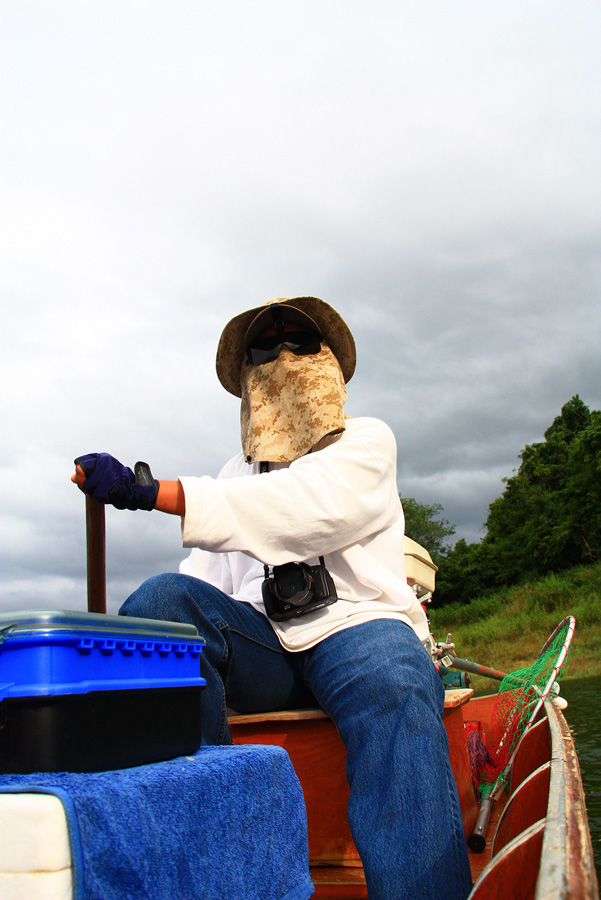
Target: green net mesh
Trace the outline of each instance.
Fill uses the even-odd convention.
[[[511,673],[501,682],[492,718],[492,727],[494,739],[491,743],[494,750],[489,750],[479,773],[479,791],[481,798],[494,794],[505,775],[515,750],[542,696],[546,693],[557,693],[554,684],[559,682],[568,651],[575,620],[568,616],[558,627],[544,646],[535,662],[529,666]]]

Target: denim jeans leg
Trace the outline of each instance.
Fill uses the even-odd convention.
[[[284,652],[267,618],[247,604],[236,601],[213,586],[193,577],[174,573],[155,576],[143,583],[124,603],[119,612],[124,615],[193,624],[206,642],[201,659],[201,673],[208,683],[201,698],[203,744],[231,743],[226,715],[226,706],[231,706],[241,712],[256,712],[314,705],[315,700],[299,679],[293,655]]]
[[[374,620],[336,633],[305,653],[304,676],[318,699],[334,720],[347,748],[347,776],[350,784],[349,823],[364,866],[370,900],[423,900],[443,897],[447,900],[465,900],[472,886],[457,794],[449,760],[447,738],[442,722],[442,702],[444,693],[439,677],[414,632],[400,621]]]

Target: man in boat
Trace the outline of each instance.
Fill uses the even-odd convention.
[[[155,481],[144,464],[134,473],[106,453],[79,457],[73,481],[98,500],[121,508],[154,509],[181,516],[183,545],[192,551],[177,573],[152,577],[126,600],[120,614],[195,624],[204,639],[203,743],[230,743],[225,707],[244,713],[321,706],[332,717],[347,748],[347,771],[350,788],[348,819],[364,868],[370,900],[431,897],[460,900],[468,895],[471,883],[459,805],[442,721],[443,687],[422,642],[429,635],[425,615],[405,577],[403,550],[404,519],[396,483],[396,442],[390,429],[378,419],[345,417],[346,385],[355,369],[355,343],[347,324],[333,308],[317,297],[281,298],[238,315],[225,326],[217,351],[217,374],[224,388],[241,399],[242,451],[226,464],[218,477],[181,477],[176,481]]]

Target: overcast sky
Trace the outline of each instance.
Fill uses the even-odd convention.
[[[221,388],[214,371],[215,348],[223,325],[235,314],[275,296],[318,295],[336,307],[349,323],[358,342],[358,368],[349,388],[348,413],[382,417],[398,437],[398,491],[423,503],[441,503],[458,536],[480,541],[490,502],[500,495],[524,445],[539,440],[565,402],[577,393],[593,409],[601,408],[600,336],[601,210],[601,5],[597,2],[542,0],[344,0],[3,0],[2,5],[3,277],[2,300],[2,588],[0,608],[86,608],[84,496],[69,482],[75,455],[107,450],[129,465],[145,458],[157,477],[216,473],[239,446],[238,401]],[[176,568],[182,557],[178,520],[155,513],[107,510],[108,593],[111,612],[146,575]]]

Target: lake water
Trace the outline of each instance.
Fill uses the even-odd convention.
[[[586,798],[586,803],[598,877],[601,883],[601,712],[600,708],[601,690],[601,677],[567,680],[561,684],[561,693],[569,703],[565,715],[574,737],[579,759]]]

